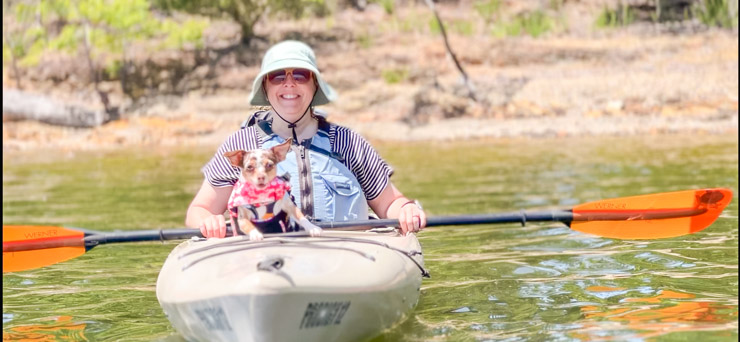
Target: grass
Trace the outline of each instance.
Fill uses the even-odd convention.
[[[731,0],[703,0],[695,3],[690,10],[684,9],[682,20],[689,20],[695,18],[708,27],[736,28],[738,24],[737,1]],[[630,25],[636,21],[635,9],[628,5],[619,4],[616,8],[604,8],[598,17],[595,23],[595,27],[600,28],[616,28]],[[650,20],[657,22],[665,20],[665,18],[659,18],[657,13],[650,13]]]
[[[382,70],[381,74],[384,80],[388,84],[396,84],[405,81],[408,77],[409,71],[404,68],[399,69],[397,68],[393,68],[391,69],[386,69]]]
[[[707,26],[714,26],[724,28],[734,28],[738,26],[737,4],[736,0],[733,5],[735,7],[731,9],[731,1],[725,0],[704,0],[701,4],[695,5],[694,10],[699,20]]]
[[[497,37],[529,35],[533,37],[538,37],[556,29],[561,23],[546,10],[535,10],[522,13],[505,22],[498,23],[505,6],[501,0],[487,0],[474,2],[473,8],[484,22],[482,27],[491,28],[489,32]],[[437,19],[428,11],[413,11],[404,15],[392,14],[390,18],[381,24],[381,30],[385,32],[415,33],[427,33],[438,36],[441,32]],[[478,18],[460,19],[451,19],[445,20],[443,17],[443,24],[447,32],[467,36],[472,36],[481,31]],[[558,0],[553,0],[553,3],[558,4]]]
[[[633,10],[628,6],[624,6],[620,4],[617,9],[605,8],[604,9],[597,18],[595,25],[598,28],[614,28],[619,27],[626,26],[634,22],[635,18]]]
[[[474,35],[475,31],[475,26],[473,22],[469,20],[454,20],[450,22],[442,22],[445,27],[447,32],[453,32],[465,36],[470,36]],[[428,24],[430,32],[435,35],[441,34],[440,28],[436,18],[432,17],[429,20]]]
[[[364,32],[357,35],[356,40],[359,46],[363,49],[369,49],[373,44],[373,39],[368,32]]]
[[[486,24],[490,24],[496,20],[500,19],[500,13],[502,5],[501,0],[487,0],[483,1],[476,1],[473,6],[475,10],[484,20]]]
[[[381,5],[386,13],[387,14],[392,16],[395,11],[395,1],[393,0],[378,0],[377,2]]]
[[[526,34],[536,38],[548,32],[552,31],[555,27],[555,20],[544,12],[540,10],[530,12],[526,12],[516,16],[511,20],[500,25],[496,25],[491,32],[494,36],[502,37],[507,36],[520,36]]]

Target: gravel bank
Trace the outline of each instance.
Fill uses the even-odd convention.
[[[387,29],[388,19],[381,13],[371,13],[361,19],[339,17],[332,30],[313,23],[298,23],[284,30],[305,31],[307,35],[336,37],[314,43],[325,78],[340,92],[339,100],[325,107],[333,121],[353,128],[372,140],[438,140],[519,137],[564,137],[590,135],[625,135],[694,132],[713,134],[738,134],[738,32],[710,29],[666,30],[664,26],[638,26],[616,31],[573,32],[536,39],[528,37],[502,38],[479,34],[468,35],[450,34],[453,49],[475,85],[478,102],[469,98],[439,36],[428,33],[411,32],[403,34]],[[236,58],[223,58],[216,66],[209,88],[192,92],[182,97],[153,98],[145,105],[124,107],[122,119],[89,130],[50,126],[34,122],[3,122],[3,151],[56,147],[73,150],[137,146],[216,145],[253,111],[246,103],[252,80],[258,71],[258,63],[238,63]],[[357,37],[361,33],[367,35],[372,43],[359,44]],[[399,81],[388,82],[388,72],[400,75]],[[76,101],[96,102],[88,90],[87,97]],[[41,89],[41,93],[58,93],[55,88]]]

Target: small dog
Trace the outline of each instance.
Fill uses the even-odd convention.
[[[292,218],[305,230],[312,236],[320,236],[322,229],[310,222],[295,204],[290,195],[290,183],[282,177],[277,176],[277,164],[285,159],[293,139],[288,140],[268,150],[259,149],[250,151],[243,150],[226,152],[224,156],[241,171],[239,180],[235,185],[228,203],[232,224],[236,222],[240,231],[249,236],[250,240],[263,240],[263,233],[277,233],[289,231],[288,222],[288,217]]]

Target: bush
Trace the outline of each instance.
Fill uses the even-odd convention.
[[[501,4],[501,0],[488,0],[484,1],[476,1],[473,5],[476,11],[484,20],[488,25],[495,20],[498,20],[500,16]]]
[[[622,26],[626,26],[634,22],[635,18],[633,10],[628,6],[624,6],[620,4],[616,9],[605,8],[597,18],[595,25],[598,28],[613,28]]]
[[[734,11],[733,11],[729,0],[703,0],[702,4],[696,5],[694,10],[699,20],[707,26],[714,26],[726,28],[732,28],[737,27],[738,22],[737,9],[737,2],[734,3]]]
[[[544,11],[537,10],[532,12],[526,12],[517,16],[512,20],[504,24],[496,26],[493,30],[493,34],[499,36],[518,36],[526,33],[527,34],[533,37],[538,37],[552,30],[554,26],[553,19],[548,16]]]
[[[408,70],[404,69],[386,69],[381,72],[382,76],[386,83],[391,84],[396,84],[406,80],[408,77]]]

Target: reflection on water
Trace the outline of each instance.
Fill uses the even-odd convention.
[[[738,206],[735,198],[715,224],[698,234],[660,240],[634,241],[602,238],[576,232],[561,224],[489,225],[429,228],[419,235],[432,278],[423,280],[420,303],[408,319],[374,341],[478,340],[545,341],[612,340],[737,340],[738,330]],[[706,187],[730,187],[737,196],[737,137],[666,136],[650,138],[508,141],[405,145],[378,145],[381,153],[395,169],[394,181],[410,197],[419,199],[431,215],[454,215],[562,208],[594,200]],[[211,157],[212,147],[196,151],[130,151],[123,153],[59,156],[59,160],[23,160],[24,156],[3,156],[3,224],[37,223],[75,226],[99,230],[181,227],[187,205],[202,181],[198,169]],[[161,311],[154,293],[157,273],[174,243],[136,243],[99,246],[70,261],[32,271],[3,275],[3,332],[10,339],[35,337],[59,340],[68,335],[91,340],[175,340],[179,338]],[[49,317],[70,317],[63,322],[49,321]],[[66,332],[58,334],[50,326]]]
[[[3,341],[33,342],[72,341],[85,341],[89,340],[84,336],[85,323],[74,322],[72,316],[59,316],[46,319],[43,320],[50,322],[46,324],[26,325],[16,326],[3,331]]]
[[[662,290],[658,295],[649,297],[626,298],[621,301],[626,305],[612,309],[608,308],[604,311],[600,306],[582,306],[581,310],[584,316],[583,331],[575,332],[571,336],[581,339],[588,340],[598,339],[607,340],[621,340],[628,336],[620,331],[627,331],[633,335],[629,338],[648,338],[662,335],[668,332],[675,333],[682,331],[695,331],[729,329],[736,328],[738,310],[736,305],[729,305],[708,301],[695,301],[697,295],[667,290]],[[602,321],[622,322],[621,330],[609,336],[605,336]],[[588,291],[597,292],[622,292],[625,288],[591,287]]]

